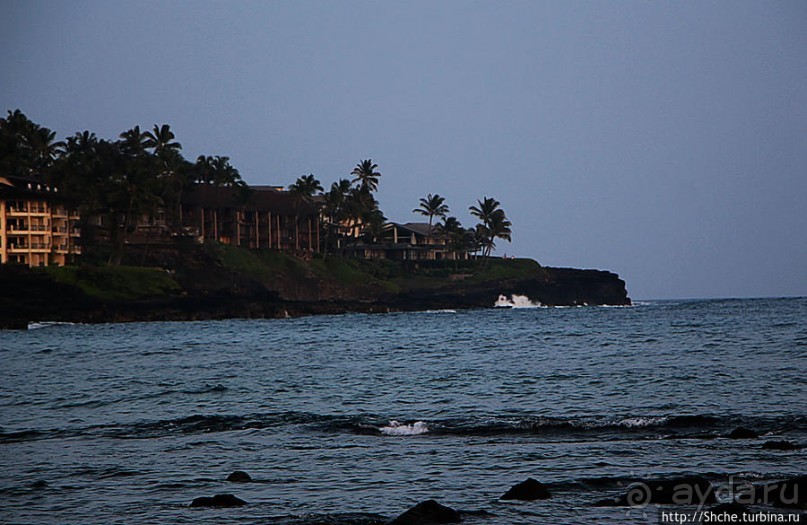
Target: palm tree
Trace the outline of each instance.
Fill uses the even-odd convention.
[[[351,183],[359,183],[360,188],[369,190],[371,192],[377,191],[379,179],[381,177],[381,173],[376,171],[378,165],[373,163],[371,159],[366,159],[358,163],[351,173],[354,177]]]
[[[429,217],[429,227],[427,241],[430,244],[432,233],[432,221],[435,216],[443,218],[449,213],[449,207],[444,203],[445,199],[437,194],[433,195],[428,193],[427,197],[420,199],[420,206],[412,211],[428,217]]]
[[[145,138],[145,147],[153,149],[155,154],[159,155],[163,152],[173,150],[178,152],[182,148],[181,144],[175,141],[175,134],[170,130],[170,126],[166,123],[159,127],[155,124],[152,131],[148,131],[143,134]]]
[[[477,226],[476,233],[484,238],[483,247],[483,258],[487,261],[495,245],[495,239],[500,238],[510,242],[512,232],[510,228],[512,224],[507,218],[504,211],[499,208],[500,204],[496,199],[485,197],[477,202],[478,205],[469,207],[471,214],[481,220],[481,224]]]
[[[467,231],[462,226],[459,220],[455,217],[443,217],[443,221],[436,226],[436,229],[442,233],[448,240],[447,245],[449,253],[454,253],[455,271],[457,267],[457,254],[467,249]]]
[[[346,202],[348,195],[351,190],[351,182],[347,179],[340,179],[339,181],[332,183],[330,190],[323,195],[324,205],[323,209],[325,222],[324,226],[326,238],[325,239],[326,252],[331,246],[333,236],[334,232],[338,238],[341,234],[341,225],[347,220],[346,209]]]
[[[492,250],[495,246],[494,241],[497,238],[511,242],[511,237],[512,233],[511,229],[512,223],[506,218],[505,211],[498,209],[492,214],[488,228],[488,233],[489,237],[487,255],[489,257]]]
[[[313,196],[318,192],[325,191],[320,182],[320,181],[315,178],[313,174],[299,177],[294,184],[290,185],[288,189],[292,192],[302,197],[305,201],[310,202]]]
[[[472,215],[480,219],[483,225],[489,226],[491,218],[500,205],[499,201],[493,198],[484,197],[483,199],[477,201],[478,206],[473,206],[469,207],[469,210]]]
[[[136,156],[145,153],[148,147],[146,144],[148,140],[147,134],[141,131],[139,125],[131,129],[121,133],[119,136],[122,141],[120,144],[122,151],[133,156]]]
[[[0,171],[6,174],[30,177],[43,181],[47,179],[48,172],[64,147],[64,143],[56,140],[56,133],[35,123],[19,110],[13,112],[9,110],[6,118],[0,119]]]

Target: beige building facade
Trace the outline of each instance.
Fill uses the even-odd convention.
[[[0,176],[0,264],[18,264],[33,267],[56,265],[62,266],[72,262],[80,252],[79,243],[79,216],[75,211],[69,210],[59,202],[58,191],[34,180]]]

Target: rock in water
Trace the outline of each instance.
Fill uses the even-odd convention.
[[[803,446],[788,441],[782,440],[780,441],[767,441],[762,445],[762,449],[773,450],[792,451],[801,449]]]
[[[747,486],[740,490],[736,496],[736,501],[745,504],[755,504],[770,505],[782,508],[807,509],[807,476],[801,476],[781,481],[757,485]]]
[[[499,498],[502,500],[514,500],[529,501],[547,499],[551,498],[551,494],[544,484],[532,478],[528,479],[511,487],[504,495]]]
[[[194,499],[190,505],[192,507],[233,507],[246,505],[247,503],[239,498],[231,494],[219,494],[212,497],[199,497]]]
[[[646,480],[634,483],[629,486],[624,494],[614,499],[607,499],[596,502],[594,506],[626,506],[633,507],[651,504],[699,505],[716,502],[714,490],[710,482],[705,478],[698,476],[690,476],[663,480]]]
[[[247,482],[251,482],[252,480],[251,476],[247,473],[243,471],[235,471],[227,476],[227,481],[232,482],[237,482],[242,483]]]
[[[744,505],[734,502],[729,503],[722,503],[708,509],[708,512],[713,515],[728,516],[730,520],[728,523],[745,524],[750,523],[744,519],[744,515],[749,512],[749,508]]]
[[[728,436],[728,438],[733,439],[750,439],[759,437],[759,435],[756,431],[743,427],[736,427]]]
[[[450,523],[458,523],[462,521],[460,514],[455,510],[440,504],[434,500],[428,500],[418,504],[406,511],[395,519],[388,525],[432,525]]]

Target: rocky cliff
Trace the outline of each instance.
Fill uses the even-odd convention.
[[[491,260],[489,264],[437,262],[416,264],[338,259],[303,261],[279,254],[258,254],[228,247],[210,246],[185,251],[155,249],[149,259],[150,268],[96,268],[90,267],[31,269],[6,265],[0,266],[0,328],[23,328],[33,321],[109,322],[238,318],[259,318],[352,312],[383,312],[451,308],[455,309],[492,307],[499,295],[521,295],[545,305],[630,305],[624,281],[609,271],[545,268],[530,260]]]

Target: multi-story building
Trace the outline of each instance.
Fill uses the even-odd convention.
[[[79,237],[79,216],[75,211],[69,210],[60,202],[57,189],[50,187],[43,182],[25,178],[0,176],[0,263],[22,264],[30,267],[54,265],[62,266],[72,262],[80,250],[78,243]]]

